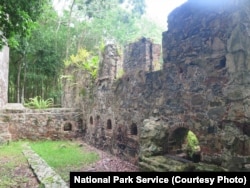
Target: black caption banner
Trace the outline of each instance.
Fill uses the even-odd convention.
[[[123,184],[156,184],[157,186],[172,187],[185,187],[191,185],[198,185],[199,187],[203,186],[214,187],[220,187],[226,185],[233,185],[238,188],[238,187],[242,187],[246,188],[250,187],[250,172],[70,172],[70,187],[72,188],[81,187],[85,184],[106,184],[110,185]]]

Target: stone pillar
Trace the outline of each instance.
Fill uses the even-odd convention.
[[[118,51],[118,47],[116,45],[112,44],[107,44],[109,45],[105,46],[102,56],[102,59],[100,63],[100,69],[98,74],[99,80],[108,79],[112,80],[116,79],[119,68],[120,70],[121,64],[121,59],[120,55]]]
[[[142,37],[142,38],[137,41],[126,46],[124,52],[124,57],[123,68],[126,73],[129,73],[140,70],[143,70],[147,72],[151,72],[156,70],[155,64],[159,62],[160,62],[161,49],[161,45],[157,44],[154,44],[150,39]]]
[[[9,48],[6,46],[4,46],[2,50],[0,52],[0,108],[2,108],[7,102],[8,104],[8,82],[9,64]]]

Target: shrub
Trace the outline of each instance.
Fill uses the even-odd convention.
[[[196,136],[192,131],[188,131],[187,138],[187,149],[188,155],[192,158],[194,153],[196,153],[200,151],[199,141],[198,140]]]
[[[30,100],[24,103],[25,108],[26,107],[38,109],[44,109],[52,106],[54,103],[53,99],[51,98],[44,100],[44,98],[43,100],[41,96],[37,96],[33,98],[28,99]]]

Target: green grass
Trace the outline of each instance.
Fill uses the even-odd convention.
[[[25,185],[25,183],[29,181],[28,177],[23,173],[20,172],[21,167],[28,168],[27,160],[26,159],[22,152],[24,143],[28,143],[35,152],[41,157],[63,178],[65,182],[69,182],[69,175],[71,171],[82,171],[83,168],[90,164],[95,162],[99,159],[99,155],[97,153],[85,151],[84,147],[80,147],[78,143],[69,141],[39,141],[35,142],[27,141],[18,141],[16,142],[10,142],[7,146],[7,144],[0,146],[0,188],[18,187],[21,185]],[[18,177],[17,174],[18,169],[19,170]]]
[[[9,144],[5,144],[0,146],[0,163],[1,161],[0,170],[0,188],[14,187],[18,187],[19,185],[28,181],[27,177],[18,175],[15,174],[15,170],[16,170],[22,166],[28,165],[26,159],[22,153],[22,144],[25,142],[10,142]]]
[[[69,172],[72,171],[78,171],[82,169],[84,167],[92,163],[96,162],[99,158],[98,154],[91,152],[84,151],[84,148],[80,147],[77,143],[68,141],[39,141],[37,142],[30,142],[30,145],[33,150],[41,157],[46,161],[49,166],[51,166],[67,183],[69,180]]]

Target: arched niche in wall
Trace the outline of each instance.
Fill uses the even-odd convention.
[[[93,124],[93,117],[91,116],[89,120],[89,122],[92,126]]]
[[[200,149],[199,141],[196,135],[190,130],[184,127],[179,127],[173,131],[168,140],[167,146],[167,150],[168,154],[177,156],[178,157],[193,161],[194,162],[198,162],[201,160]]]
[[[107,121],[107,129],[110,130],[112,129],[112,122],[109,118]]]
[[[123,150],[127,147],[127,127],[122,125],[118,125],[115,129],[116,129],[115,132],[115,136],[117,144],[118,147]]]
[[[96,119],[95,125],[98,126],[100,125],[100,116],[98,115],[97,114]]]
[[[133,135],[137,135],[138,133],[137,124],[136,123],[132,123],[130,127],[130,134]]]
[[[65,131],[72,131],[72,124],[68,122],[64,124],[63,129]]]

